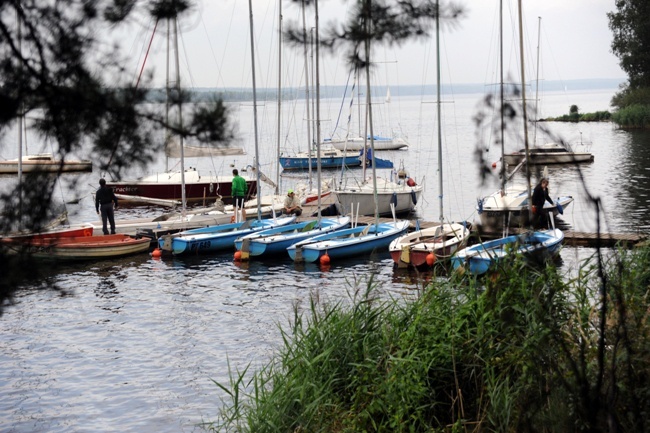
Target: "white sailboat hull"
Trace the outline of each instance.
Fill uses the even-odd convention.
[[[395,210],[396,214],[404,214],[413,212],[420,199],[423,188],[421,185],[409,186],[403,181],[399,184],[383,179],[377,178],[378,215],[383,216],[392,216],[391,203],[395,204]],[[350,214],[359,215],[375,215],[375,203],[373,185],[372,179],[358,186],[335,190],[333,193],[336,199],[336,205],[338,213],[342,215]]]

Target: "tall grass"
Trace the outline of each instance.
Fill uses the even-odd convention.
[[[612,115],[612,120],[621,127],[626,128],[646,128],[650,127],[650,105],[634,104],[620,109]]]
[[[435,280],[419,297],[392,299],[381,298],[372,281],[351,293],[349,302],[323,303],[313,297],[308,314],[302,315],[296,307],[291,328],[281,330],[284,344],[266,366],[250,374],[246,371],[233,373],[229,385],[219,384],[230,395],[217,420],[206,427],[215,431],[272,432],[441,432],[477,431],[506,432],[645,431],[645,419],[650,407],[650,354],[647,298],[650,285],[650,252],[646,249],[614,253],[608,263],[599,255],[584,263],[577,276],[568,280],[551,267],[535,270],[517,259],[501,267],[498,273],[480,281],[455,276],[447,280]]]

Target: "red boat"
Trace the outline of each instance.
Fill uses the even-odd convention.
[[[26,233],[20,232],[12,233],[2,237],[3,240],[10,239],[17,241],[27,241],[41,239],[46,239],[66,237],[79,237],[92,236],[94,227],[89,223],[83,223],[74,225],[62,226],[46,229],[38,233],[32,233],[30,232]]]
[[[122,199],[129,200],[124,196],[131,197],[136,201],[143,199],[172,200],[180,201],[182,199],[181,172],[155,174],[131,181],[107,182],[107,186],[112,187],[117,195]],[[185,191],[187,203],[208,202],[215,201],[218,197],[226,204],[233,204],[231,189],[232,176],[201,176],[195,168],[185,169]],[[257,189],[257,180],[252,178],[246,178],[248,189],[247,200],[255,196]]]
[[[2,239],[2,245],[11,251],[20,252],[27,252],[34,257],[42,259],[70,261],[91,260],[120,257],[148,251],[150,244],[150,238],[141,238],[137,239],[127,235],[118,234],[114,235],[71,237],[45,238],[26,240]]]

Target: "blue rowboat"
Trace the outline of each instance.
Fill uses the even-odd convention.
[[[273,219],[251,220],[241,222],[211,226],[189,230],[169,235],[162,236],[159,240],[159,246],[161,250],[170,252],[175,255],[183,255],[213,253],[223,251],[234,250],[234,241],[239,237],[263,230],[293,223],[297,217],[294,216]]]
[[[370,254],[375,251],[388,252],[388,246],[392,241],[406,232],[409,226],[409,221],[403,220],[389,222],[364,226],[359,226],[313,237],[295,244],[286,249],[293,261],[315,262],[319,261],[321,257],[326,255],[332,260]]]
[[[242,252],[241,260],[245,260],[251,257],[267,257],[273,255],[276,257],[284,257],[286,253],[286,249],[293,244],[315,236],[321,235],[343,229],[350,225],[350,217],[340,217],[324,218],[286,225],[285,226],[264,230],[241,237],[235,240],[235,245],[236,249]]]
[[[513,235],[473,245],[459,251],[451,258],[453,269],[464,268],[474,275],[483,275],[490,269],[496,266],[498,262],[509,256],[520,253],[525,259],[537,262],[542,262],[558,255],[560,251],[564,237],[563,232],[557,228],[547,230],[535,231],[517,235]]]

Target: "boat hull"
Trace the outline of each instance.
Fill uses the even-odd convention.
[[[595,161],[592,153],[577,153],[557,152],[541,153],[531,152],[528,162],[532,165],[568,164],[577,163],[586,163]],[[516,165],[522,162],[526,155],[517,151],[516,153],[506,154],[502,157],[504,162],[509,165]]]
[[[93,228],[92,224],[86,223],[88,224],[80,224],[72,226],[60,227],[44,230],[39,233],[17,233],[4,236],[3,239],[10,239],[23,241],[27,241],[41,239],[45,239],[67,237],[77,237],[92,236],[94,228]]]
[[[379,225],[359,226],[347,229],[338,230],[334,232],[314,237],[290,246],[286,249],[293,261],[300,262],[319,262],[323,256],[327,255],[330,260],[336,260],[349,257],[357,257],[367,255],[377,251],[386,251],[390,243],[396,238],[404,234],[408,228],[410,222],[401,220],[394,223],[380,223]]]
[[[161,250],[170,252],[175,255],[190,255],[207,254],[235,250],[235,239],[262,230],[277,226],[288,224],[295,221],[295,217],[286,217],[275,220],[257,220],[246,223],[233,223],[207,227],[184,231],[171,235],[165,235],[158,239],[158,244]]]
[[[444,224],[416,231],[396,239],[390,244],[389,249],[392,258],[395,264],[399,267],[423,267],[430,266],[438,260],[447,260],[458,250],[464,248],[467,243],[470,236],[470,232],[466,225],[457,223],[444,223]]]
[[[516,254],[522,255],[526,260],[538,263],[542,263],[558,255],[561,249],[564,236],[560,229],[552,229],[533,232],[520,235],[513,235],[485,242],[468,247],[460,251],[451,258],[453,269],[464,269],[474,275],[483,275],[493,268],[506,257]]]
[[[266,230],[240,238],[235,241],[235,247],[242,252],[242,259],[244,260],[250,257],[286,257],[288,247],[306,239],[343,229],[349,226],[350,222],[350,217],[337,217],[333,218],[322,218],[318,227],[318,220],[305,221],[298,223],[276,228]]]
[[[70,172],[92,172],[92,161],[67,161],[63,162],[54,160],[23,160],[21,169],[23,173],[47,173]],[[0,161],[0,174],[17,174],[19,171],[19,164],[18,160],[8,160],[6,161]]]
[[[422,188],[421,186],[414,186],[395,191],[387,190],[377,192],[378,204],[378,216],[392,216],[391,203],[395,203],[395,209],[396,215],[401,215],[411,213],[415,210],[416,206],[420,199]],[[356,215],[375,215],[375,204],[374,193],[371,188],[351,188],[344,190],[337,190],[333,192],[336,198],[336,206],[338,213],[344,215],[352,213]]]
[[[114,192],[125,198],[132,197],[136,201],[140,197],[163,200],[182,200],[182,181],[180,172],[174,173],[162,173],[131,181],[107,182],[107,186],[113,188]],[[193,203],[209,201],[220,199],[226,204],[233,204],[231,187],[233,178],[225,176],[200,176],[195,169],[187,169],[185,175],[185,196],[188,203]],[[246,179],[247,187],[247,200],[254,196],[257,189],[257,181],[253,179]]]
[[[280,157],[280,161],[281,167],[285,170],[305,170],[310,168],[317,169],[317,159],[315,158],[307,159],[309,158],[291,157]],[[347,167],[361,166],[361,161],[358,155],[357,156],[321,158],[321,168],[326,169],[333,168],[337,169],[342,167],[344,165]]]
[[[326,139],[323,143],[334,147],[341,150],[345,149],[350,150],[355,150],[359,151],[370,145],[370,139],[365,140],[363,137],[355,137],[347,140],[341,139]],[[408,148],[409,144],[405,139],[401,138],[382,137],[376,136],[373,141],[373,146],[375,151],[388,150],[399,150]]]
[[[25,251],[34,257],[40,259],[62,261],[83,261],[121,257],[148,251],[150,244],[150,240],[145,238],[138,239],[118,234],[119,235],[96,236],[70,237],[39,239],[23,242],[18,241],[4,242],[5,246],[15,251]]]

